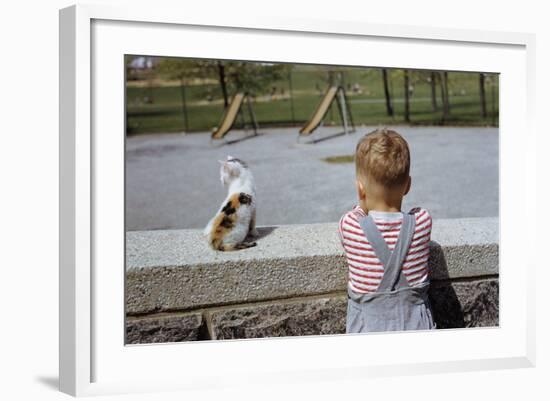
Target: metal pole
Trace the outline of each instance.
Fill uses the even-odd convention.
[[[248,128],[245,119],[244,112],[241,103],[241,106],[238,111],[242,126],[246,134],[248,130]]]
[[[291,111],[291,115],[292,125],[295,125],[295,114],[293,98],[293,90],[291,74],[292,74],[292,70],[289,70],[288,77],[289,87],[290,101]]]
[[[349,104],[347,96],[345,94],[345,90],[344,92],[344,100],[348,117],[349,117],[349,122],[351,126],[351,131],[349,132],[355,132],[355,126],[353,120],[350,104]]]
[[[186,92],[184,82],[182,78],[180,87],[181,91],[182,101],[182,105],[184,120],[184,128],[186,134],[189,131],[188,118],[186,103]]]
[[[329,88],[333,86],[334,86],[334,71],[329,70]],[[329,107],[330,115],[330,121],[331,123],[334,119],[333,110],[333,105],[332,103]]]
[[[246,97],[247,99],[247,106],[249,114],[251,119],[254,132],[255,135],[257,135],[258,127],[258,125],[255,114],[253,110],[250,98],[251,97],[247,95]]]
[[[348,126],[347,113],[344,92],[343,88],[340,88],[339,91],[338,97],[338,101],[340,105],[340,110],[343,123],[344,127],[344,131],[347,136],[348,132]]]
[[[493,123],[493,127],[497,126],[496,122],[497,114],[495,104],[495,87],[497,86],[498,80],[498,75],[493,79],[491,81],[491,97],[492,109],[491,111]]]
[[[487,117],[486,101],[485,90],[485,77],[484,73],[479,73],[479,82],[480,104],[480,112],[482,119],[488,118]]]
[[[409,90],[409,73],[407,69],[403,69],[404,77],[404,118],[405,122],[410,123],[410,111]]]

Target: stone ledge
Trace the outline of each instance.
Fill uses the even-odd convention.
[[[173,314],[133,319],[127,321],[127,343],[134,344],[160,342],[173,342],[206,339],[224,340],[229,339],[336,334],[345,334],[345,328],[347,296],[343,293],[331,295],[298,299],[214,308],[205,310],[202,314]],[[499,320],[498,306],[499,302],[498,287],[498,279],[485,279],[466,282],[440,282],[430,288],[430,298],[437,328],[491,327],[498,326]]]
[[[216,252],[209,249],[199,230],[186,230],[127,232],[126,239],[127,278],[126,282],[127,312],[131,315],[173,311],[215,306],[313,295],[346,290],[346,264],[339,241],[335,223],[323,224],[297,225],[261,228],[257,247],[235,252]],[[453,280],[470,277],[494,276],[498,274],[498,218],[471,218],[467,219],[437,220],[433,223],[431,259],[432,280]]]

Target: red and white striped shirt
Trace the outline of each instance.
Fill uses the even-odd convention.
[[[349,211],[339,221],[339,233],[345,252],[348,264],[348,283],[353,292],[364,293],[370,293],[376,291],[381,281],[384,269],[382,264],[375,254],[364,233],[359,223],[359,219],[367,214],[357,205],[353,210]],[[429,273],[428,269],[429,247],[432,224],[432,220],[427,210],[418,207],[414,212],[416,220],[415,232],[407,255],[403,264],[402,269],[410,285],[414,286],[426,281]],[[370,213],[389,248],[393,252],[400,231],[402,220],[402,214],[398,213],[370,211]]]

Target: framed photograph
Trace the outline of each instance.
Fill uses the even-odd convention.
[[[198,389],[264,383],[356,377],[527,367],[534,365],[534,264],[530,243],[522,231],[535,223],[528,199],[534,192],[532,111],[534,98],[534,36],[525,34],[249,16],[229,19],[215,13],[208,16],[147,8],[118,9],[105,6],[75,6],[60,10],[60,390],[75,395]]]

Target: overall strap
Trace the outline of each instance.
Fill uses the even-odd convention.
[[[378,289],[381,292],[394,290],[398,284],[401,286],[408,286],[408,282],[401,272],[401,268],[407,254],[415,232],[416,219],[414,215],[404,213],[399,236],[393,251],[390,251],[385,240],[376,225],[371,215],[364,217],[359,220],[360,225],[363,230],[368,241],[372,247],[376,255],[384,267],[384,273]]]

